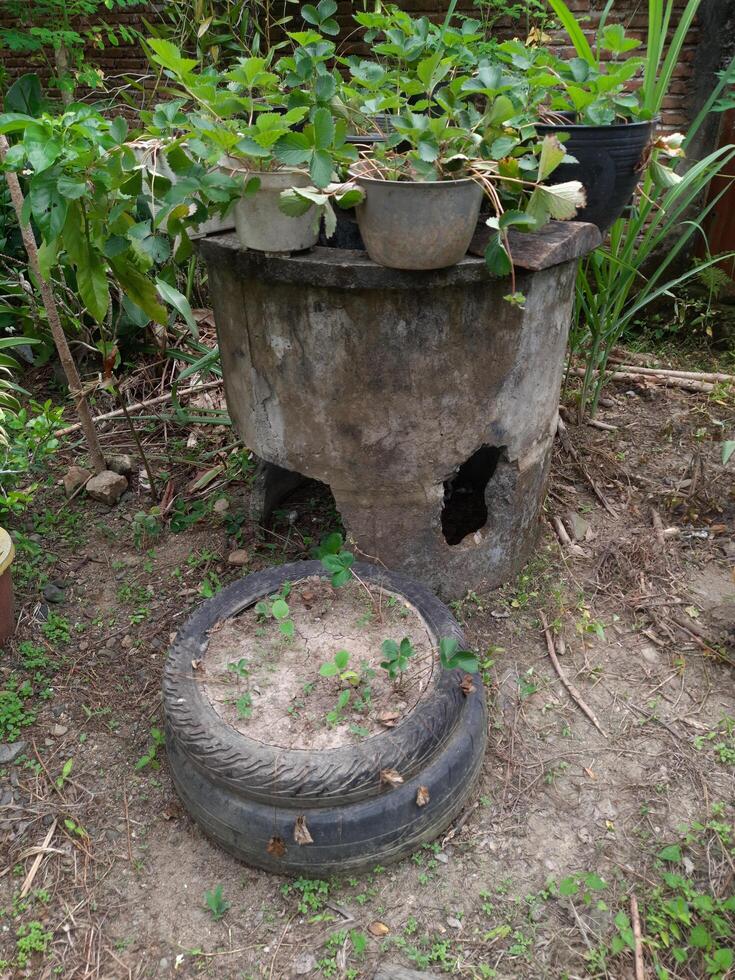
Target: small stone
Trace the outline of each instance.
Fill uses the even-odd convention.
[[[51,734],[55,737],[61,737],[68,732],[68,726],[58,724],[54,724],[51,729]]]
[[[303,951],[294,959],[292,969],[293,975],[298,976],[306,975],[316,969],[317,963],[315,956],[309,952]]]
[[[574,540],[578,542],[585,540],[590,527],[589,523],[579,514],[575,512],[570,512],[568,516],[571,533]]]
[[[57,604],[65,602],[65,594],[64,590],[60,588],[50,581],[43,588],[42,593],[44,598],[47,602]]]
[[[128,483],[125,477],[110,470],[106,470],[94,476],[86,485],[87,494],[94,500],[113,506],[118,502],[123,492],[127,489]]]
[[[129,635],[125,635],[121,641],[121,645],[123,649],[130,649],[133,645],[133,638]]]
[[[90,471],[85,468],[75,465],[71,465],[63,477],[63,483],[65,494],[67,498],[72,496],[77,490],[91,479],[93,475]]]
[[[247,550],[243,549],[238,549],[229,553],[227,560],[230,565],[243,566],[249,563],[249,554]]]
[[[440,851],[434,855],[435,860],[442,864],[446,864],[449,862],[449,858],[447,854],[442,851]]]
[[[657,649],[651,645],[646,645],[641,648],[641,655],[649,664],[657,664],[660,660],[660,655]]]
[[[14,798],[12,791],[8,788],[3,788],[0,792],[0,807],[8,806],[12,803]]]
[[[213,508],[214,513],[221,515],[227,512],[230,506],[229,502],[226,498],[222,497],[215,501]]]
[[[462,925],[461,921],[457,918],[453,916],[448,916],[446,921],[448,926],[453,929],[460,930],[462,929]]]
[[[27,745],[25,741],[20,740],[12,743],[0,743],[0,765],[5,765],[13,762],[26,751]]]
[[[160,969],[165,970],[169,969],[169,960],[166,958],[161,958],[160,962],[159,960],[159,965]]]
[[[128,454],[116,454],[106,457],[106,462],[108,470],[124,476],[128,476],[132,474],[135,465],[133,457]]]

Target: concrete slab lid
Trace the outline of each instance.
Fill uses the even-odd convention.
[[[478,227],[468,254],[457,264],[446,269],[414,271],[385,268],[371,261],[366,252],[318,246],[306,252],[290,254],[263,253],[242,249],[235,234],[213,235],[201,240],[198,246],[213,271],[220,265],[235,266],[239,275],[268,281],[350,289],[398,289],[439,288],[485,282],[492,278],[482,258],[490,232],[483,222]],[[553,221],[539,232],[521,233],[510,231],[509,240],[515,267],[521,271],[535,272],[579,258],[599,245],[602,237],[596,226],[586,223]]]
[[[15,549],[11,538],[8,532],[4,528],[0,527],[0,576],[11,566],[15,553]]]

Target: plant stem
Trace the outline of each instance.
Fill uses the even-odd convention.
[[[84,433],[92,467],[96,473],[102,472],[106,466],[97,432],[94,425],[78,372],[65,335],[51,286],[41,274],[38,257],[38,251],[34,235],[30,226],[23,218],[24,198],[17,175],[9,170],[5,175],[13,204],[21,230],[22,239],[28,256],[29,266],[37,282],[54,341]],[[0,161],[4,161],[9,145],[5,136],[0,134]]]
[[[121,392],[117,390],[117,395],[119,403],[142,461],[147,474],[150,486],[151,494],[156,502],[160,500],[157,490],[157,486],[149,463],[138,434],[129,413]]]

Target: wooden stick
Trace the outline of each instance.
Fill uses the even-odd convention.
[[[675,369],[646,367],[621,363],[611,358],[617,366],[615,370],[626,371],[638,374],[695,380],[711,382],[735,382],[735,375],[717,372],[692,372]]]
[[[634,938],[635,976],[636,980],[645,980],[645,972],[643,955],[641,926],[637,899],[634,893],[630,895],[630,903],[631,919]]]
[[[656,382],[664,386],[679,388],[689,391],[711,393],[714,389],[714,384],[702,381],[684,378],[663,376],[655,373],[649,375],[641,373],[641,369],[636,368],[629,371],[613,371],[607,374],[607,381],[614,380],[645,381]],[[585,377],[585,370],[581,368],[573,368],[572,373],[579,377]]]
[[[20,892],[20,898],[23,899],[29,892],[38,870],[55,831],[57,826],[57,819],[54,819],[43,842],[25,879]]]
[[[586,703],[577,689],[566,677],[557,658],[553,638],[547,621],[544,612],[540,611],[539,613],[546,641],[549,657],[559,678],[569,694],[581,710],[603,736],[607,739],[607,735],[600,725],[593,711]]]
[[[581,557],[585,555],[584,551],[579,545],[572,541],[561,519],[557,516],[553,516],[551,520],[553,528],[563,548],[576,557]]]
[[[11,171],[6,171],[5,176],[19,224],[22,238],[27,255],[30,269],[37,282],[53,338],[80,421],[79,426],[83,429],[92,467],[96,474],[106,470],[105,461],[80,378],[64,332],[51,285],[41,274],[35,237],[30,225],[23,219],[24,198],[17,175]],[[0,160],[4,160],[10,144],[4,135],[0,134]]]
[[[657,542],[661,551],[665,551],[665,542],[664,531],[662,521],[658,511],[654,508],[651,509],[652,522]]]
[[[592,478],[588,472],[571,440],[566,425],[560,415],[557,424],[557,434],[561,443],[563,448],[571,455],[583,476],[602,505],[609,514],[615,519],[619,517],[618,513],[612,506],[605,495]]]
[[[618,431],[619,427],[616,425],[608,423],[595,419],[586,419],[585,424],[591,427],[604,431]]]
[[[173,391],[166,394],[125,406],[128,412],[136,411],[172,400]],[[209,382],[176,392],[179,399],[221,386],[223,382],[222,378],[215,381]],[[97,416],[92,420],[96,423],[123,417],[125,412],[121,409],[117,409]],[[80,429],[81,424],[77,423],[55,432],[56,437],[66,436]]]

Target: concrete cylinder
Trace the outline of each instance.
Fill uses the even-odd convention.
[[[517,236],[513,243],[517,289],[526,295],[523,309],[504,301],[510,282],[491,278],[482,259],[471,255],[449,269],[422,272],[387,269],[373,264],[363,252],[324,248],[293,256],[264,255],[241,250],[233,235],[206,239],[200,247],[207,262],[229,412],[245,444],[282,476],[295,473],[329,484],[346,528],[362,552],[425,583],[447,598],[485,584],[496,586],[512,577],[526,560],[536,538],[557,417],[558,399],[573,297],[576,259],[600,241],[598,231],[587,224],[555,224],[544,236]]]

